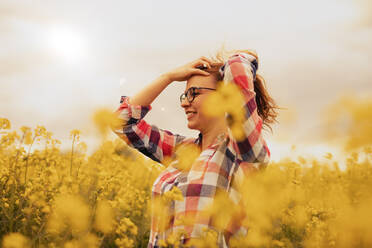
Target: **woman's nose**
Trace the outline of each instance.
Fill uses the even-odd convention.
[[[182,99],[181,102],[181,107],[185,108],[186,107],[190,106],[190,104],[187,98],[186,97]]]

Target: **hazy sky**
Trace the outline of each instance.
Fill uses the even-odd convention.
[[[180,1],[170,0],[148,1],[56,1],[31,1],[0,0],[0,116],[8,118],[14,127],[44,125],[60,139],[67,140],[71,129],[82,129],[87,140],[92,136],[91,115],[96,108],[105,107],[116,110],[121,95],[132,95],[161,74],[201,56],[213,55],[223,44],[232,49],[255,49],[260,57],[259,73],[266,79],[268,90],[279,105],[288,109],[280,112],[280,123],[274,126],[274,133],[265,133],[267,139],[272,146],[273,154],[278,157],[284,146],[319,143],[319,133],[322,128],[320,113],[328,105],[344,94],[368,95],[372,92],[372,72],[369,60],[372,56],[372,7],[369,0],[320,0],[304,1],[300,0],[222,1]],[[185,87],[185,83],[175,82],[163,92],[153,104],[153,109],[145,120],[162,128],[186,135],[195,136],[197,132],[188,130],[184,113],[179,105],[179,96]]]

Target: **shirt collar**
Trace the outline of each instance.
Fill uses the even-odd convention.
[[[227,134],[225,133],[220,133],[215,139],[211,145],[214,146],[221,143],[225,138]],[[200,147],[201,147],[202,141],[202,137],[203,139],[202,133],[199,133],[197,138],[194,143],[198,145]]]

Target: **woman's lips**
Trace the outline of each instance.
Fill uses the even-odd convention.
[[[196,112],[187,112],[186,116],[187,114],[187,119],[189,119],[196,115]]]

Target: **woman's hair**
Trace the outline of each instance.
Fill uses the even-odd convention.
[[[256,72],[256,76],[254,80],[254,90],[256,94],[255,100],[256,100],[258,115],[263,119],[263,125],[267,127],[272,131],[271,124],[277,121],[277,115],[278,117],[277,109],[280,109],[268,92],[266,88],[266,84],[264,78],[257,73]],[[249,50],[235,50],[227,51],[222,47],[215,56],[211,58],[214,62],[222,64],[222,65],[216,66],[206,70],[217,77],[217,81],[222,81],[223,79],[219,73],[219,69],[229,57],[237,53],[242,52],[249,54],[255,57],[258,63],[258,57],[255,51]]]

